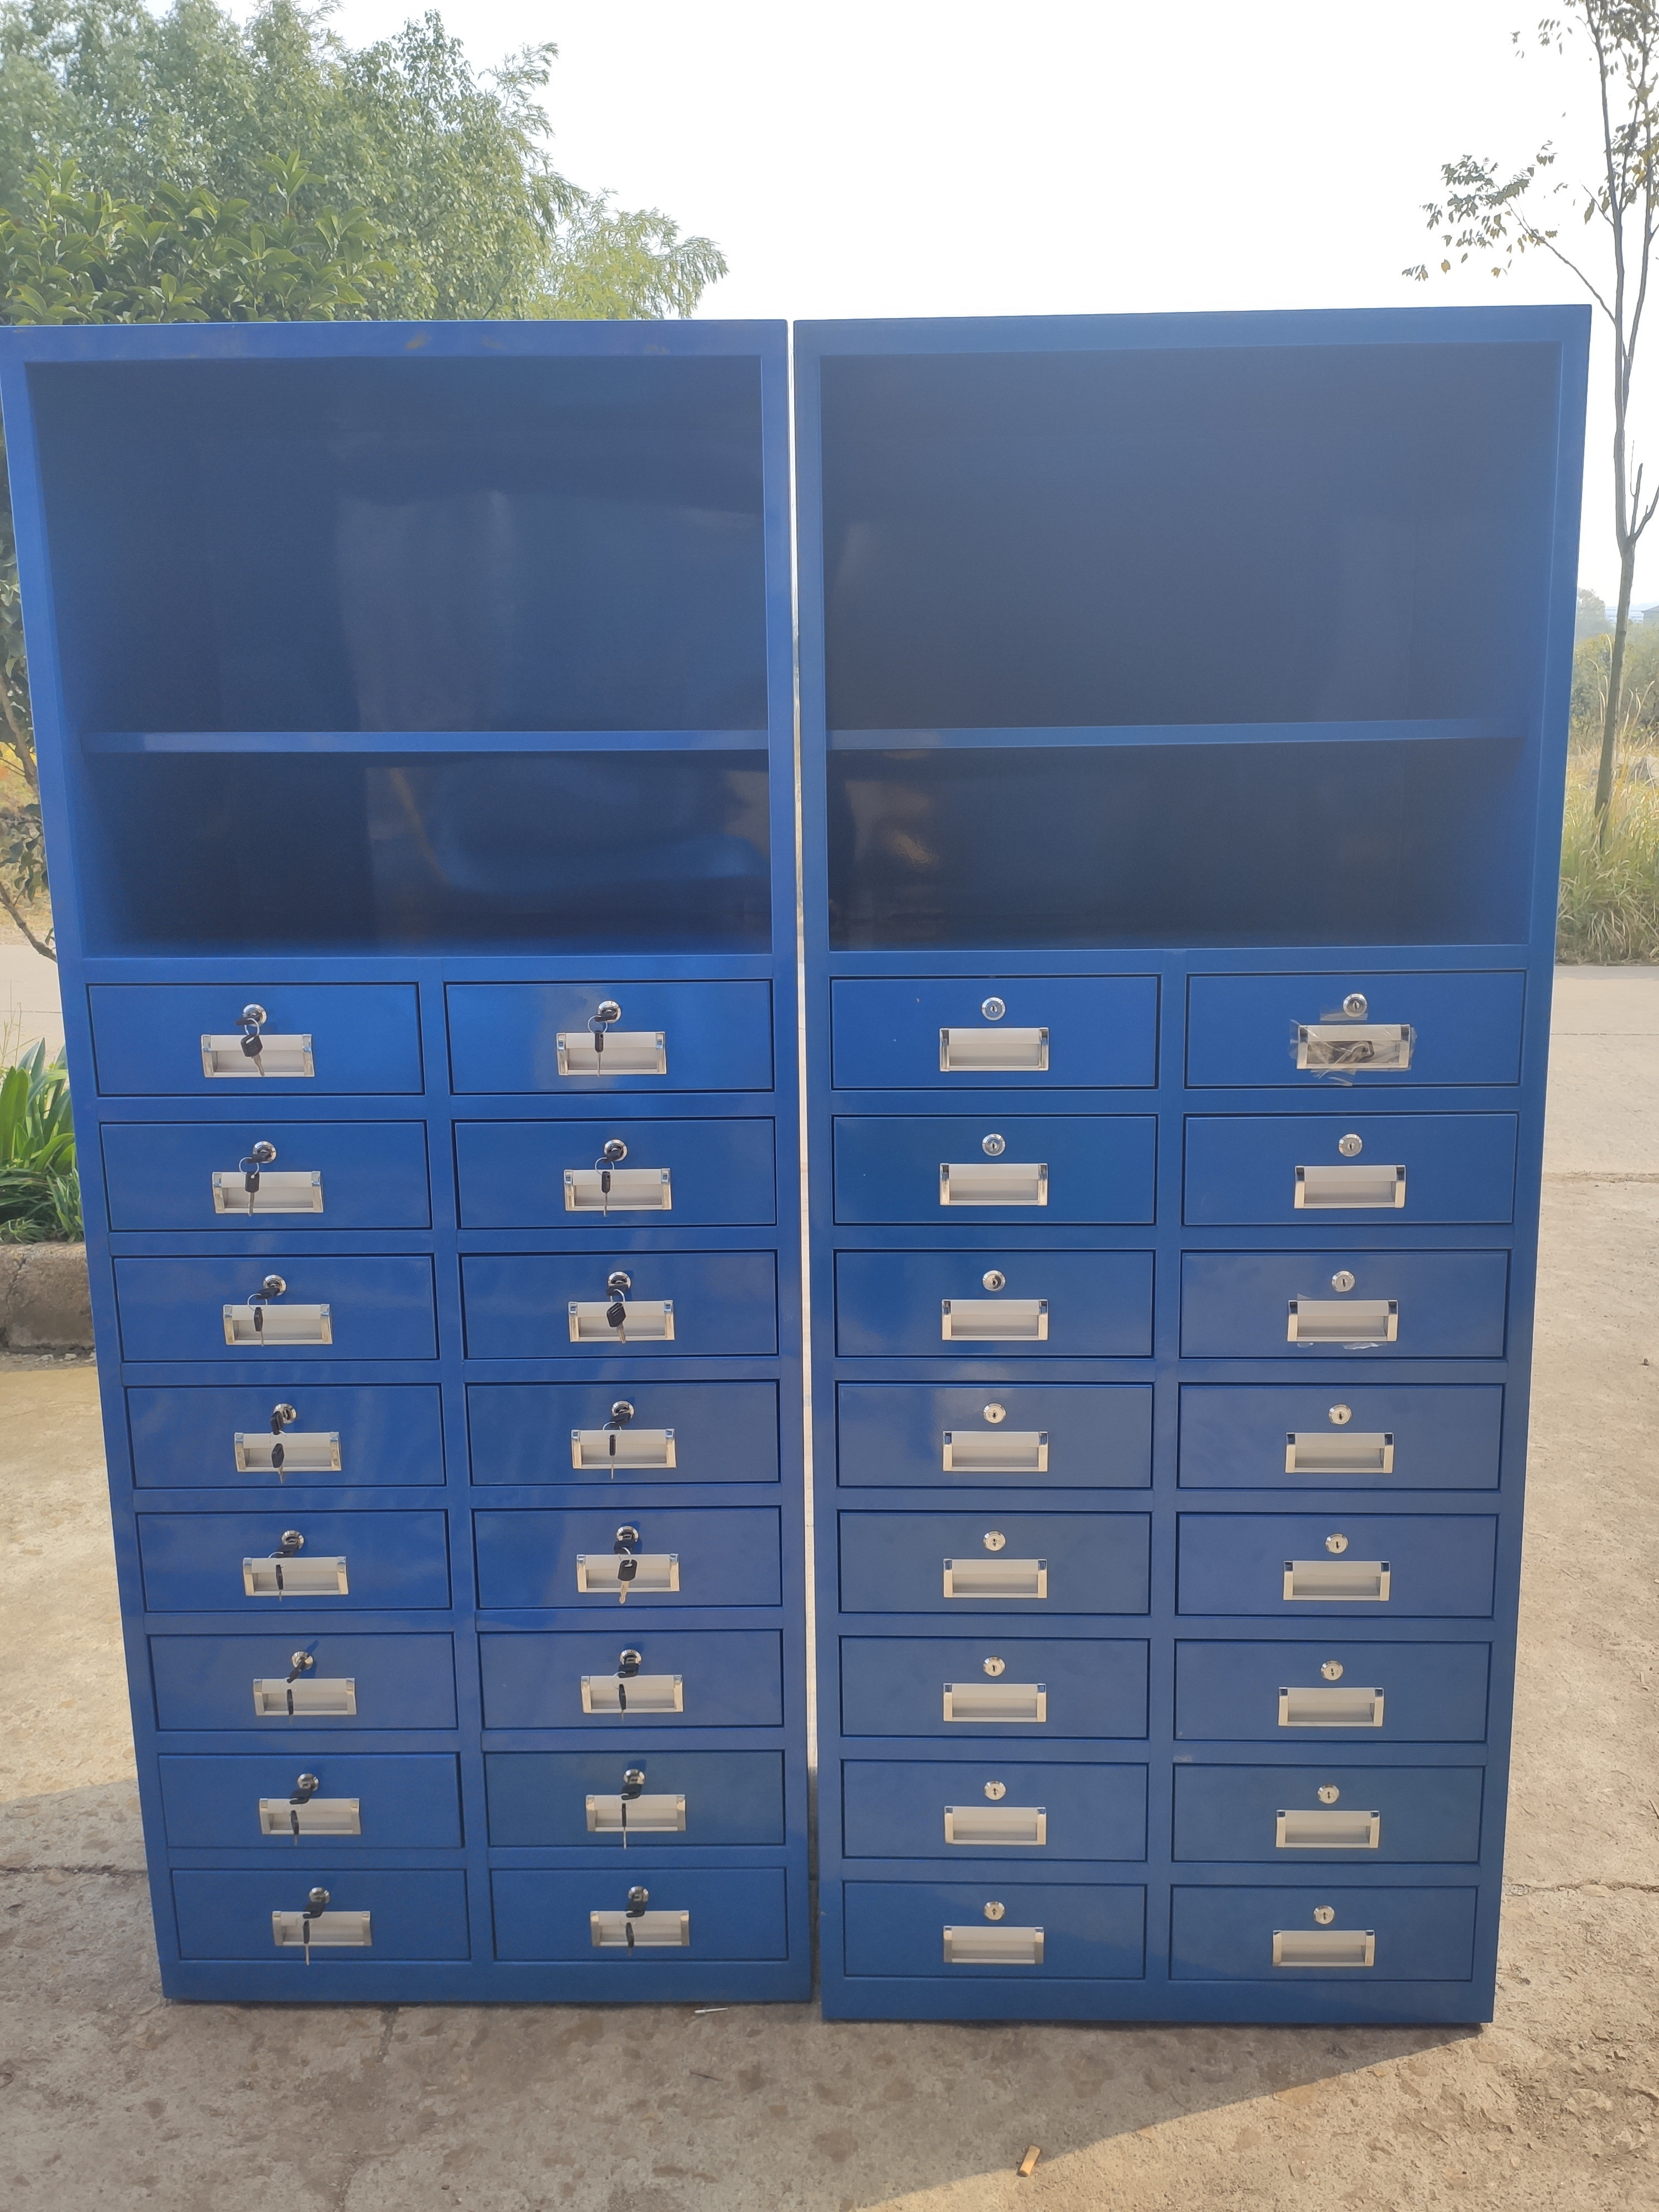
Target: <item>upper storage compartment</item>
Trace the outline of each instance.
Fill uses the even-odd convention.
[[[68,720],[73,733],[258,732],[763,732],[767,721],[760,358],[757,357],[397,357],[33,363],[28,373],[38,436]]]
[[[1553,535],[1559,343],[1203,344],[1109,349],[1081,322],[1073,350],[1018,349],[826,356],[821,362],[826,718],[831,732],[1473,720],[1481,734],[1520,735],[1540,684]]]

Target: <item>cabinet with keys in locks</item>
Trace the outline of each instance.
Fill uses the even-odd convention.
[[[1571,599],[1586,319],[1577,311],[807,324],[796,329],[804,865],[825,2011],[842,2018],[1478,2021],[1494,1990]],[[1458,575],[1456,616],[1429,613],[1448,560]]]
[[[0,370],[17,511],[152,1899],[166,1991],[229,2002],[770,2000],[808,1994],[791,623],[785,334],[779,325],[267,327],[239,337],[107,331],[78,350],[43,331],[6,338]]]

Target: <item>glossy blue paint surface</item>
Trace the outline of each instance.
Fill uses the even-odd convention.
[[[1273,1741],[1293,1748],[1304,1741],[1483,1742],[1489,1723],[1492,1649],[1489,1640],[1453,1644],[1421,1640],[1422,1631],[1399,1641],[1375,1642],[1367,1626],[1347,1619],[1310,1629],[1299,1642],[1189,1638],[1175,1648],[1175,1733],[1184,1740]],[[1374,1727],[1318,1723],[1289,1726],[1279,1720],[1281,1689],[1364,1686],[1383,1692],[1380,1722]]]
[[[1221,1863],[1245,1862],[1289,1865],[1476,1862],[1480,1856],[1483,1775],[1479,1766],[1351,1765],[1328,1760],[1316,1765],[1185,1765],[1175,1770],[1175,1855],[1178,1859]],[[1282,1847],[1276,1841],[1279,1813],[1285,1808],[1328,1810],[1358,1808],[1378,1814],[1377,1842],[1374,1848]]]
[[[263,1097],[230,1124],[106,1124],[103,1132],[105,1173],[112,1231],[240,1232],[269,1231],[428,1228],[431,1218],[425,1130],[420,1123],[296,1123],[264,1110]],[[318,1191],[273,1189],[268,1176],[296,1174],[319,1178]],[[248,1190],[252,1146],[264,1142],[276,1146],[269,1168],[255,1165],[256,1188]],[[221,1197],[216,1203],[215,1175],[222,1178]],[[279,1197],[283,1210],[267,1211]]]
[[[1181,1389],[1179,1470],[1182,1487],[1322,1489],[1331,1481],[1331,1462],[1321,1462],[1320,1452],[1353,1434],[1391,1440],[1392,1464],[1384,1471],[1376,1451],[1376,1469],[1345,1473],[1340,1478],[1346,1488],[1492,1490],[1499,1482],[1504,1395],[1498,1385],[1353,1384],[1335,1385],[1190,1383]],[[1288,1470],[1289,1443],[1294,1435],[1304,1471]]]
[[[445,1473],[440,1393],[434,1384],[372,1385],[295,1384],[285,1380],[268,1383],[135,1386],[125,1393],[128,1442],[135,1486],[150,1488],[258,1488],[276,1497],[288,1492],[390,1484],[399,1487],[442,1485]],[[301,1465],[295,1448],[288,1446],[280,1471],[273,1463],[272,1416],[279,1405],[286,1416],[291,1400],[294,1420],[279,1419],[278,1431],[337,1439],[339,1467]],[[239,1455],[236,1437],[246,1439]]]

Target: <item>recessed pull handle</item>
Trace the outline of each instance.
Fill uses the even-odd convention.
[[[676,1431],[671,1428],[636,1428],[626,1423],[599,1429],[573,1429],[570,1433],[572,1466],[577,1469],[605,1468],[635,1469],[676,1467]]]
[[[994,1680],[969,1681],[943,1685],[943,1719],[947,1723],[969,1725],[1012,1723],[1047,1724],[1047,1685]]]
[[[213,1079],[312,1079],[315,1074],[311,1034],[264,1034],[264,1025],[269,1018],[264,1007],[251,1003],[242,1010],[240,1030],[229,1034],[201,1034],[199,1042],[204,1076]]]
[[[941,1335],[943,1341],[994,1341],[1017,1342],[1047,1341],[1048,1334],[1049,1304],[1046,1299],[1025,1298],[948,1299],[941,1300]]]
[[[249,1189],[250,1171],[214,1171],[211,1176],[211,1196],[216,1215],[320,1214],[325,1212],[321,1171],[297,1170],[259,1170],[253,1188]]]
[[[1031,1966],[1044,1963],[1044,1929],[1039,1926],[1015,1926],[1004,1922],[994,1924],[943,1927],[943,1958],[945,1965]]]
[[[626,1595],[678,1592],[680,1589],[678,1554],[675,1553],[638,1553],[626,1552],[611,1555],[581,1553],[576,1559],[577,1591],[585,1595]]]
[[[330,1798],[313,1795],[299,1798],[260,1798],[258,1808],[261,1834],[296,1838],[301,1835],[356,1836],[362,1834],[360,1801],[356,1798]]]
[[[1376,1962],[1375,1933],[1371,1930],[1342,1930],[1328,1926],[1305,1929],[1273,1929],[1271,1961],[1275,1968],[1370,1968]]]
[[[672,1174],[667,1169],[612,1167],[563,1170],[564,1209],[569,1212],[665,1212],[672,1209]]]
[[[1307,1343],[1335,1342],[1347,1344],[1390,1342],[1398,1340],[1399,1307],[1393,1299],[1359,1299],[1346,1297],[1339,1301],[1293,1298],[1288,1302],[1287,1341]]]
[[[1395,1439],[1392,1433],[1341,1430],[1335,1432],[1287,1432],[1285,1471],[1291,1474],[1356,1476],[1389,1474],[1395,1470]]]
[[[572,1301],[568,1304],[568,1334],[570,1342],[604,1340],[617,1343],[671,1341],[675,1338],[673,1301],[626,1300],[615,1292],[609,1299],[588,1302]],[[611,1319],[620,1310],[621,1319]]]
[[[292,1407],[275,1407],[269,1432],[233,1432],[235,1469],[239,1472],[273,1471],[284,1479],[287,1472],[340,1471],[342,1465],[340,1436],[338,1431],[301,1431],[288,1425],[300,1416]]]
[[[1281,1728],[1382,1728],[1384,1717],[1385,1697],[1380,1687],[1310,1686],[1280,1687],[1278,1695],[1278,1725]]]
[[[597,1715],[626,1714],[631,1716],[678,1714],[685,1711],[683,1677],[678,1674],[618,1673],[616,1676],[580,1676],[581,1708],[584,1713]]]
[[[1357,1020],[1297,1024],[1295,1062],[1299,1070],[1403,1070],[1411,1065],[1415,1031],[1410,1025],[1368,1024]],[[1355,994],[1362,1012],[1365,1010],[1365,1000]]]
[[[948,1806],[944,1808],[944,1834],[946,1845],[969,1847],[1047,1847],[1047,1814],[1045,1808],[999,1804],[975,1806]]]
[[[942,1432],[942,1468],[945,1472],[960,1474],[1042,1474],[1048,1470],[1048,1431],[999,1429],[989,1431],[953,1431]]]
[[[601,1834],[619,1833],[626,1836],[646,1832],[684,1832],[686,1827],[686,1802],[684,1796],[663,1793],[634,1795],[626,1798],[621,1793],[612,1796],[590,1795],[586,1797],[586,1823],[589,1832]]]
[[[1355,1164],[1296,1165],[1293,1204],[1296,1210],[1365,1209],[1401,1209],[1407,1203],[1407,1170],[1403,1165]]]
[[[332,1910],[325,1905],[311,1904],[302,1911],[273,1911],[271,1917],[273,1942],[278,1948],[300,1948],[308,1955],[313,1948],[372,1948],[372,1915],[367,1911]],[[329,1892],[313,1889],[311,1899],[328,1899]]]
[[[1287,1601],[1389,1601],[1392,1571],[1388,1561],[1352,1559],[1344,1556],[1316,1559],[1288,1560],[1284,1563],[1282,1595]]]
[[[1048,1563],[1046,1559],[968,1558],[949,1558],[943,1561],[943,1595],[948,1599],[975,1601],[1048,1599]]]
[[[240,1304],[225,1304],[222,1310],[225,1341],[229,1345],[304,1344],[331,1344],[331,1308],[326,1304],[279,1304],[288,1288],[285,1279],[274,1273],[264,1276],[258,1288]]]
[[[999,1158],[975,1162],[940,1164],[939,1170],[939,1202],[941,1206],[1046,1206],[1048,1201],[1048,1170],[1047,1164],[1012,1163]]]
[[[941,1072],[983,1073],[1046,1072],[1049,1065],[1049,1030],[1045,1027],[988,1027],[982,1029],[969,1027],[941,1027],[939,1033],[939,1067]]]
[[[1276,1817],[1275,1847],[1279,1850],[1377,1850],[1380,1846],[1381,1815],[1377,1811],[1321,1808],[1279,1811]]]
[[[650,1030],[597,1030],[556,1033],[556,1066],[562,1078],[608,1076],[662,1076],[668,1072],[665,1032]]]
[[[252,1683],[254,1710],[258,1717],[296,1718],[355,1716],[357,1711],[355,1678],[323,1678],[307,1674],[292,1679],[277,1678],[257,1679]]]
[[[243,1559],[242,1570],[245,1594],[256,1597],[331,1596],[349,1595],[348,1565],[344,1556],[318,1556],[306,1559],[285,1552],[268,1557]]]
[[[620,1910],[596,1911],[590,1913],[591,1941],[594,1948],[617,1948],[628,1951],[670,1948],[690,1948],[691,1942],[689,1911],[630,1907]]]

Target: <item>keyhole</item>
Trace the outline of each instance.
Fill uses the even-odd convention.
[[[1006,1785],[1000,1780],[992,1780],[986,1783],[983,1787],[983,1794],[986,1799],[994,1802],[1001,1801],[1006,1796]]]
[[[280,1540],[280,1551],[283,1555],[292,1555],[303,1549],[306,1540],[302,1533],[293,1529],[283,1531]]]
[[[1006,1662],[999,1656],[993,1656],[986,1658],[982,1663],[982,1671],[987,1676],[994,1679],[1001,1676],[1006,1670]]]
[[[981,1278],[982,1287],[989,1292],[999,1292],[1006,1287],[1007,1279],[1002,1271],[994,1268],[985,1271]]]
[[[1345,1668],[1343,1663],[1334,1660],[1322,1662],[1320,1671],[1324,1680],[1334,1682],[1344,1677]]]
[[[1339,1293],[1346,1293],[1352,1291],[1355,1286],[1357,1279],[1352,1272],[1346,1269],[1340,1269],[1334,1273],[1330,1279],[1332,1288]]]
[[[1006,1914],[1006,1905],[1000,1901],[987,1901],[983,1907],[983,1916],[988,1922],[996,1923],[1001,1921]]]
[[[988,1021],[997,1021],[1003,1018],[1006,1011],[1006,1002],[999,996],[992,995],[986,998],[981,1003],[981,1011],[984,1018]]]
[[[290,1683],[301,1674],[313,1670],[316,1663],[314,1656],[307,1651],[296,1651],[290,1655],[290,1672],[287,1679]]]
[[[630,1678],[638,1674],[642,1666],[642,1656],[638,1650],[630,1648],[622,1650],[618,1656],[618,1674],[624,1678]]]
[[[1001,1531],[987,1531],[982,1537],[983,1547],[989,1553],[998,1553],[1006,1547],[1006,1537]]]
[[[1353,1019],[1363,1019],[1368,1012],[1368,1000],[1364,993],[1354,992],[1346,995],[1342,1002],[1342,1012]]]
[[[1340,1155],[1346,1158],[1355,1158],[1364,1151],[1364,1140],[1357,1133],[1347,1133],[1340,1138],[1337,1147]]]
[[[994,1401],[986,1405],[982,1410],[983,1418],[988,1424],[997,1426],[1006,1419],[1006,1407],[999,1402]]]
[[[331,1893],[325,1887],[318,1887],[312,1889],[308,1893],[307,1904],[310,1914],[313,1917],[320,1914],[328,1905],[331,1900]]]
[[[981,1139],[981,1150],[988,1158],[999,1158],[1005,1152],[1006,1148],[1006,1140],[1000,1133],[989,1133]]]
[[[1338,1554],[1345,1553],[1349,1547],[1349,1539],[1344,1534],[1334,1533],[1325,1539],[1325,1547],[1330,1553]]]
[[[1322,1926],[1327,1926],[1332,1923],[1336,1917],[1335,1909],[1328,1905],[1321,1905],[1314,1908],[1312,1917],[1316,1923]]]
[[[1338,1785],[1328,1784],[1319,1786],[1316,1793],[1321,1803],[1328,1806],[1337,1802],[1340,1796],[1340,1790]]]
[[[1340,1403],[1328,1408],[1328,1419],[1331,1424],[1339,1427],[1346,1425],[1352,1419],[1352,1409],[1345,1403]]]

